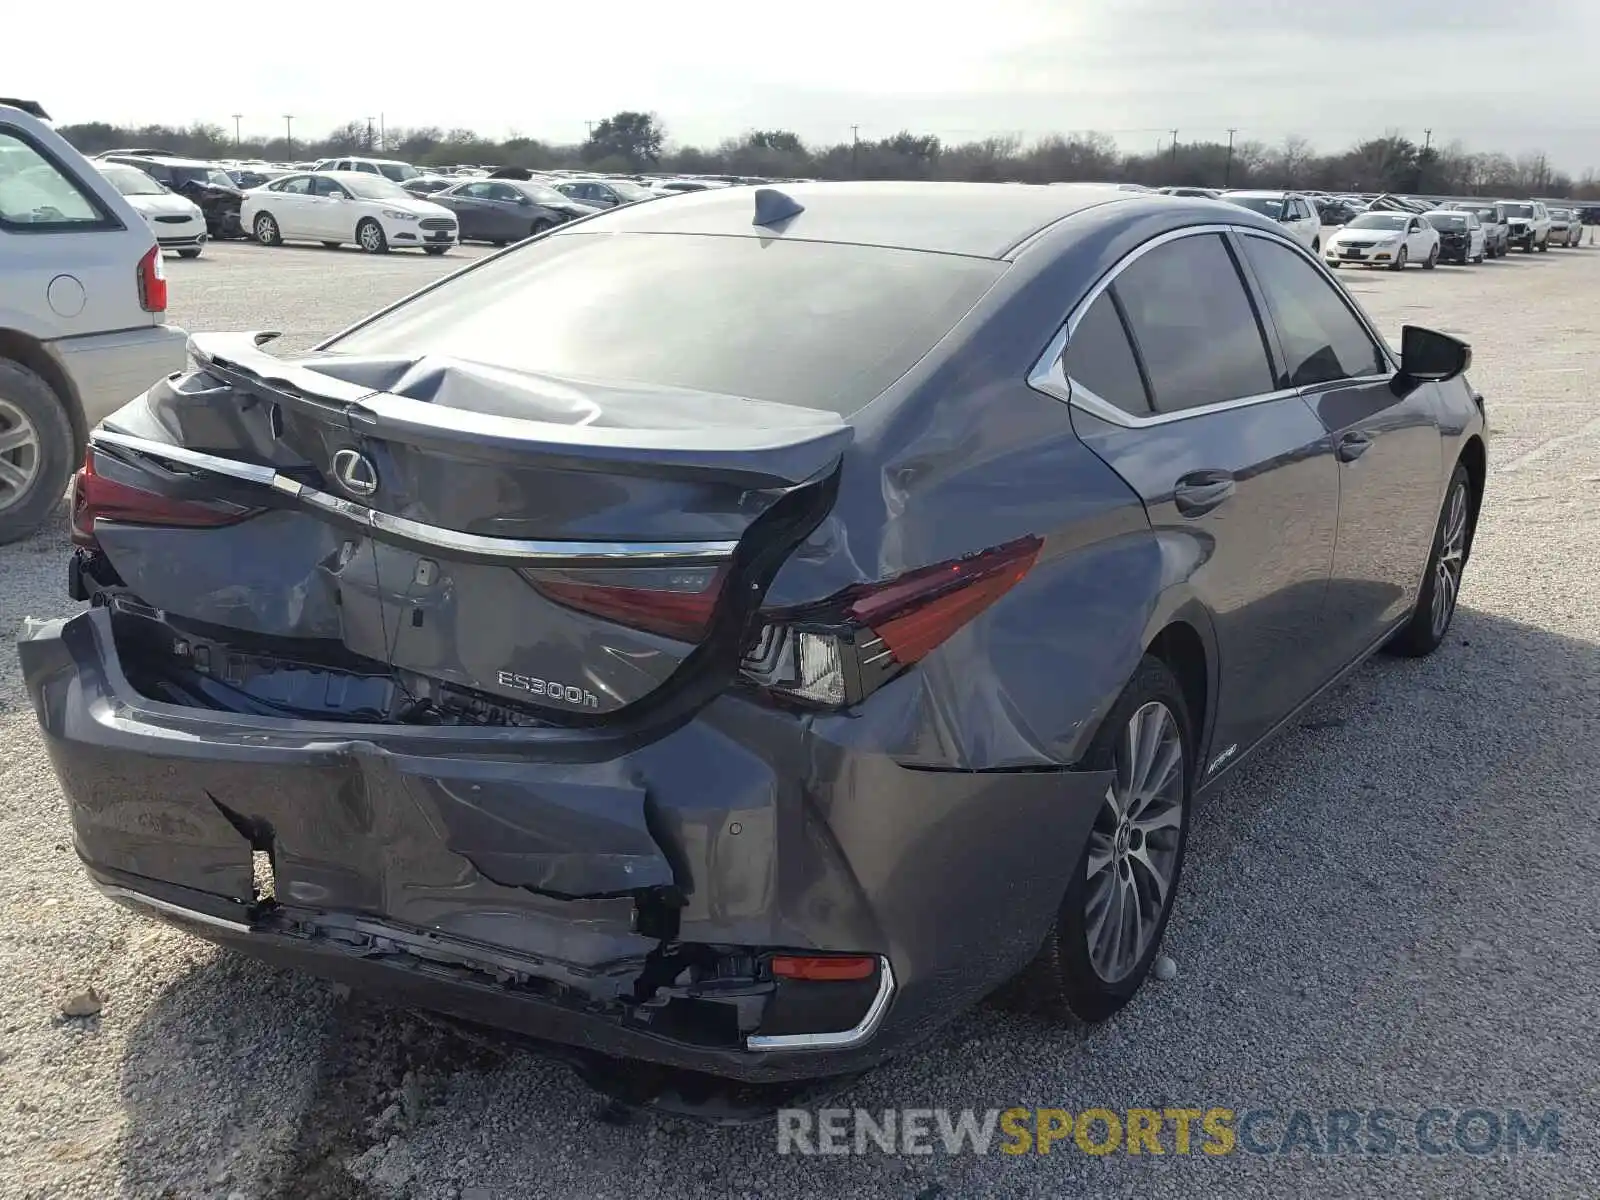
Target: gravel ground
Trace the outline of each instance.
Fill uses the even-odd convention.
[[[0,1194],[9,1197],[547,1197],[1116,1195],[1121,1196],[1600,1196],[1600,1055],[1595,1036],[1600,993],[1600,840],[1593,812],[1600,757],[1600,598],[1592,583],[1600,531],[1593,500],[1600,477],[1600,251],[1584,248],[1461,268],[1343,275],[1391,338],[1410,320],[1468,335],[1493,425],[1489,495],[1451,643],[1429,661],[1375,661],[1316,707],[1197,813],[1180,903],[1167,940],[1179,973],[1091,1032],[1057,1030],[988,1006],[961,1017],[928,1047],[862,1080],[835,1103],[851,1107],[1126,1107],[1562,1109],[1561,1152],[1515,1156],[1086,1156],[1065,1145],[1049,1156],[779,1157],[770,1124],[723,1130],[661,1117],[620,1120],[562,1067],[516,1047],[466,1037],[295,974],[279,973],[125,913],[98,898],[80,876],[64,811],[8,646],[0,652]],[[224,244],[196,263],[170,262],[174,319],[195,330],[279,328],[293,350],[447,270],[453,261]],[[0,550],[0,627],[72,609],[64,593],[65,525],[60,521],[31,541]],[[97,1017],[63,1018],[62,1001],[90,985],[105,997]]]

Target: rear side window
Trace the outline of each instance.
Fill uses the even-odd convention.
[[[1114,286],[1148,375],[1155,410],[1164,414],[1275,391],[1262,331],[1229,250],[1217,234],[1188,236],[1157,248],[1137,259],[1118,276]]]
[[[851,414],[865,405],[923,357],[991,287],[1006,265],[987,259],[870,246],[733,236],[573,233],[541,239],[454,277],[328,344],[337,353],[368,355],[443,355],[531,373],[692,389]]]
[[[15,232],[53,232],[90,229],[112,229],[121,227],[93,194],[67,169],[16,130],[0,127],[0,227]]]
[[[285,193],[297,195],[311,195],[312,176],[298,176],[290,179],[274,186],[275,190]]]
[[[1313,266],[1289,248],[1259,237],[1244,237],[1245,252],[1271,310],[1282,343],[1288,375],[1285,386],[1304,387],[1344,379],[1386,373],[1387,367],[1377,345],[1331,284],[1322,277]]]
[[[1074,389],[1083,388],[1132,416],[1149,416],[1151,409],[1139,367],[1109,288],[1091,304],[1077,324],[1063,358],[1063,368]]]

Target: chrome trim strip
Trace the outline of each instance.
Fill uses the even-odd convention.
[[[267,467],[253,465],[108,430],[94,430],[90,443],[129,451],[270,488],[306,506],[378,536],[400,540],[456,554],[528,565],[566,565],[580,563],[627,563],[713,565],[729,559],[737,548],[737,541],[672,542],[598,542],[521,540],[472,534],[431,525],[376,510],[302,484]]]
[[[1195,235],[1241,233],[1273,241],[1300,251],[1309,262],[1316,260],[1295,240],[1246,226],[1214,224],[1184,227],[1161,235],[1135,248],[1103,275],[1072,311],[1029,372],[1027,386],[1108,422],[1127,428],[1153,427],[1214,413],[1266,403],[1300,395],[1305,388],[1282,389],[1173,412],[1139,416],[1128,413],[1080,385],[1074,387],[1065,374],[1061,359],[1066,347],[1086,311],[1129,265],[1157,247]],[[1358,311],[1352,310],[1386,355],[1394,358],[1387,343]],[[1316,264],[1326,277],[1326,268]]]
[[[749,1035],[746,1040],[747,1050],[763,1052],[794,1050],[834,1050],[854,1047],[868,1041],[879,1027],[894,994],[896,983],[890,963],[886,956],[879,956],[879,987],[866,1013],[857,1025],[846,1031],[774,1035]]]
[[[99,891],[108,898],[128,900],[170,916],[236,933],[252,933],[252,927],[248,924],[232,921],[178,905],[119,886],[95,884]]]

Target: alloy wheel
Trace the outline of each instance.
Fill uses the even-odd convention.
[[[381,243],[381,231],[376,224],[369,222],[362,227],[361,234],[361,247],[368,252],[377,252]]]
[[[1114,777],[1095,820],[1086,857],[1087,886],[1085,920],[1090,961],[1099,978],[1110,984],[1132,974],[1151,944],[1172,894],[1183,822],[1184,790],[1184,755],[1181,735],[1174,715],[1161,701],[1151,701],[1132,713],[1115,752]]]
[[[42,448],[38,430],[20,407],[0,398],[0,512],[20,502],[30,490],[40,470],[42,462]]]
[[[1468,505],[1466,487],[1458,483],[1452,490],[1445,510],[1431,606],[1431,621],[1434,638],[1442,637],[1452,615],[1459,592],[1465,556]]]

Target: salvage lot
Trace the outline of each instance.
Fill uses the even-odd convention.
[[[1047,1158],[779,1158],[770,1126],[723,1130],[674,1120],[598,1121],[599,1102],[561,1066],[493,1040],[470,1040],[300,976],[278,973],[129,915],[94,896],[77,867],[59,797],[9,650],[0,653],[0,1026],[0,1194],[29,1196],[564,1196],[1059,1195],[1600,1194],[1597,1103],[1600,903],[1593,793],[1600,771],[1600,602],[1592,581],[1600,530],[1592,499],[1600,474],[1600,252],[1585,248],[1427,272],[1340,272],[1392,340],[1409,320],[1467,336],[1492,423],[1490,488],[1457,622],[1446,648],[1426,662],[1375,661],[1315,708],[1197,812],[1183,889],[1166,944],[1179,969],[1107,1026],[1062,1032],[987,1006],[960,1019],[925,1048],[859,1082],[835,1103],[855,1107],[1184,1107],[1562,1109],[1563,1153],[1503,1161],[1465,1156],[1380,1158],[1089,1158],[1062,1144]],[[441,260],[222,243],[196,263],[168,261],[175,320],[195,330],[279,328],[291,352],[484,251],[469,247]],[[65,523],[0,552],[0,627],[73,609],[64,592]],[[61,1000],[90,984],[107,995],[100,1016],[63,1020]]]

